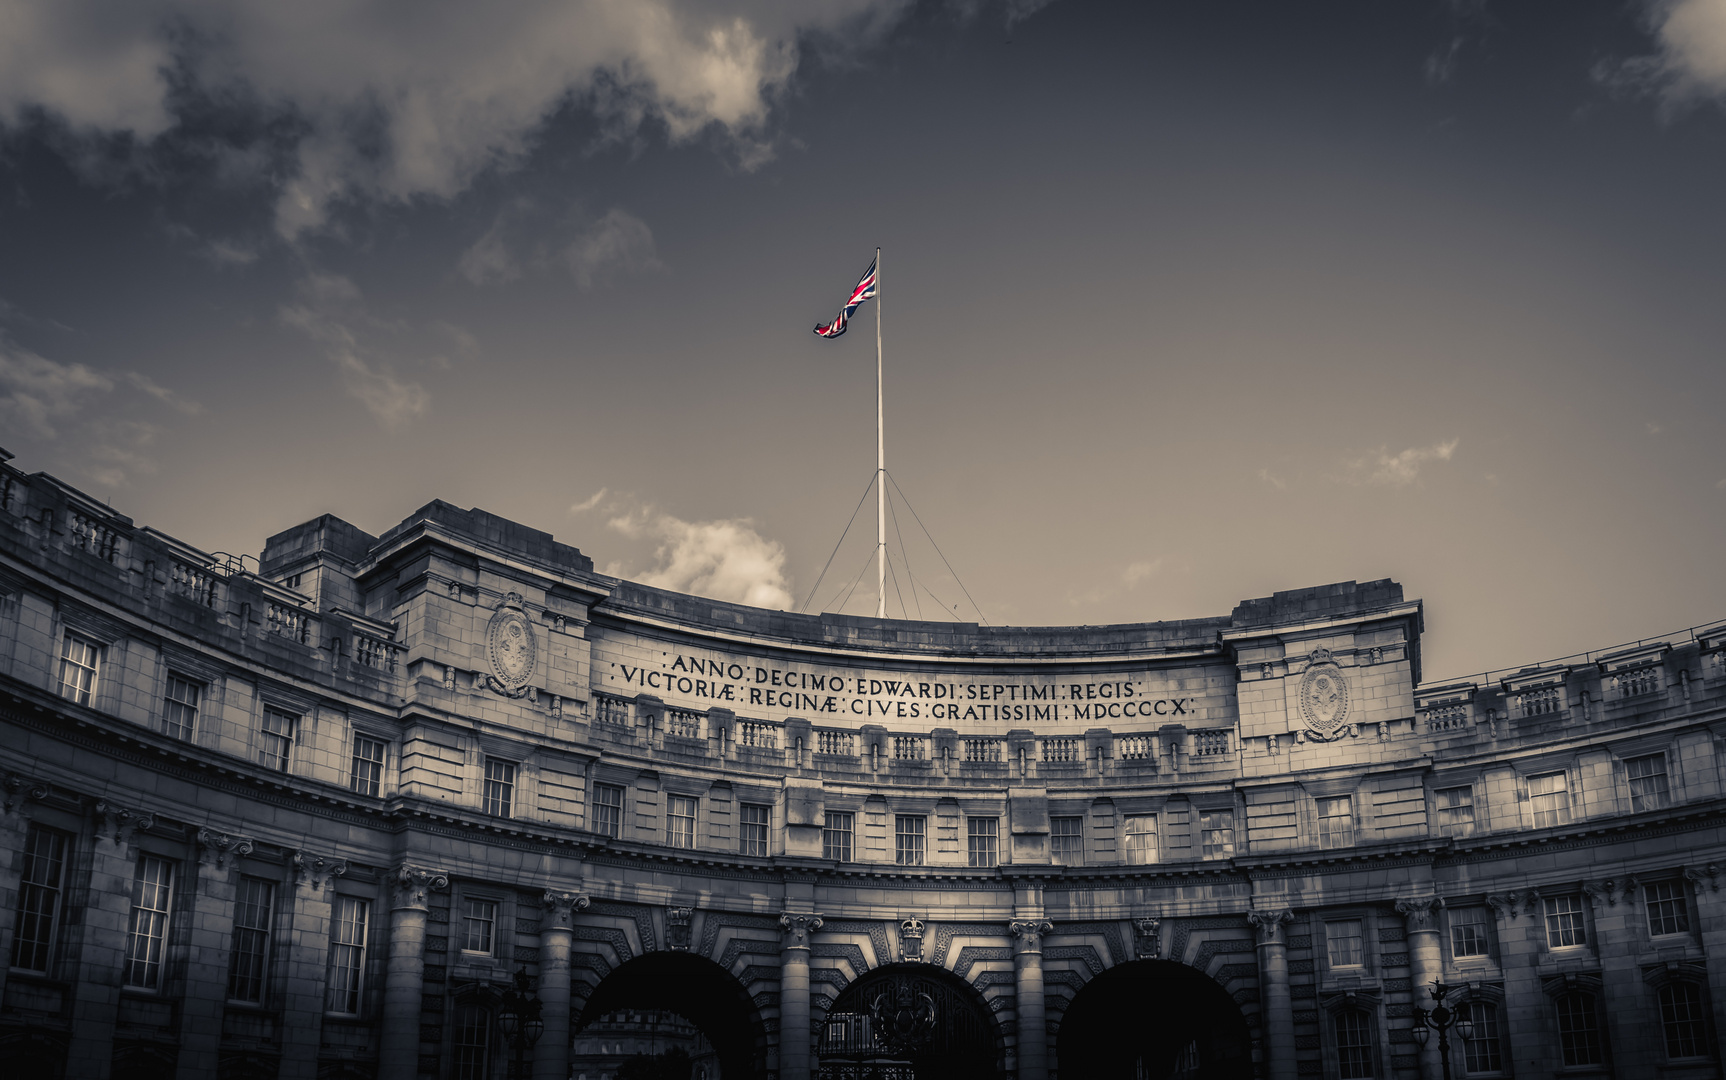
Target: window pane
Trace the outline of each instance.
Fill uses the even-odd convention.
[[[851,861],[854,824],[853,814],[849,812],[826,812],[823,836],[823,858],[842,862]]]
[[[740,852],[745,855],[764,857],[768,855],[768,838],[771,810],[770,806],[757,804],[741,804],[740,821]]]
[[[360,794],[375,797],[380,794],[386,744],[381,740],[356,735],[353,748],[351,778],[351,789]]]
[[[1560,997],[1556,1003],[1558,1027],[1563,1064],[1567,1066],[1598,1065],[1603,1061],[1595,999],[1591,994],[1575,993]]]
[[[1659,753],[1630,759],[1625,762],[1631,797],[1631,808],[1633,812],[1663,808],[1670,803],[1665,753]]]
[[[296,715],[272,708],[265,707],[259,746],[259,760],[266,768],[284,772],[288,770],[297,719]]]
[[[1338,1054],[1338,1074],[1341,1080],[1367,1080],[1373,1076],[1372,1062],[1373,1058],[1369,1019],[1364,1012],[1356,1010],[1340,1013],[1336,1016],[1334,1024]]]
[[[487,1080],[487,1069],[491,1023],[490,1013],[478,1006],[464,1006],[457,1010],[452,1043],[453,1055],[453,1073],[455,1080]]]
[[[82,705],[89,705],[95,690],[101,648],[96,643],[67,631],[63,639],[62,660],[60,676],[60,692],[63,697]]]
[[[1131,864],[1154,864],[1158,858],[1158,840],[1156,815],[1127,815],[1124,819],[1125,851],[1126,861]]]
[[[624,790],[621,786],[599,783],[594,785],[593,806],[593,832],[615,838],[620,836],[624,801]]]
[[[694,847],[697,815],[697,800],[692,797],[670,795],[667,801],[667,842],[669,846],[688,849]]]
[[[1084,864],[1083,847],[1083,816],[1058,816],[1051,818],[1051,856],[1053,861],[1069,865],[1080,865]]]
[[[348,897],[338,897],[333,909],[329,969],[327,979],[326,1009],[330,1012],[356,1014],[360,1011],[369,907],[366,901]]]
[[[1575,895],[1547,898],[1545,903],[1548,944],[1550,948],[1578,946],[1587,944],[1580,897]]]
[[[1561,771],[1527,778],[1534,827],[1546,827],[1567,824],[1571,821],[1566,774]]]
[[[1232,811],[1209,811],[1200,814],[1200,824],[1202,851],[1202,857],[1207,859],[1234,857],[1234,831]]]
[[[1473,1023],[1472,1037],[1462,1041],[1464,1049],[1465,1071],[1469,1073],[1498,1072],[1503,1071],[1503,1063],[1497,1007],[1491,1003],[1480,1001],[1469,1001],[1462,1006],[1465,1014]]]
[[[1474,827],[1474,811],[1471,785],[1437,790],[1435,795],[1439,811],[1439,823],[1442,830],[1449,835],[1466,836],[1472,834]]]
[[[228,994],[231,1000],[262,1003],[268,962],[274,891],[272,883],[253,877],[242,877],[237,895]]]
[[[1667,1055],[1672,1058],[1697,1057],[1707,1053],[1701,990],[1694,984],[1680,981],[1661,988],[1658,995]]]
[[[998,819],[991,817],[973,817],[968,819],[968,846],[969,866],[987,868],[998,864]]]
[[[190,740],[194,735],[199,706],[204,688],[202,684],[171,673],[167,681],[167,690],[164,703],[164,725],[166,734],[177,739]]]
[[[1646,886],[1644,895],[1648,914],[1650,935],[1660,935],[1689,932],[1688,906],[1682,882],[1657,882]]]
[[[465,904],[464,919],[464,950],[489,954],[494,951],[494,931],[497,915],[497,904],[493,901],[478,899],[468,899]]]
[[[156,991],[160,986],[162,957],[165,944],[172,887],[173,866],[165,860],[150,856],[142,856],[137,863],[124,972],[124,986]]]
[[[11,965],[24,970],[47,973],[52,959],[53,947],[57,933],[68,839],[64,834],[32,824],[28,830],[24,848]]]
[[[1325,923],[1325,933],[1331,967],[1364,965],[1364,952],[1361,920],[1340,920]]]
[[[514,789],[517,768],[515,764],[487,757],[485,761],[485,772],[483,796],[483,811],[489,815],[507,817],[512,815]]]
[[[1329,849],[1352,846],[1354,842],[1354,827],[1351,798],[1347,797],[1317,799],[1319,818],[1321,848]]]
[[[895,842],[895,860],[898,865],[920,866],[924,864],[925,845],[925,820],[922,816],[898,815],[896,819]]]
[[[1477,907],[1451,909],[1449,915],[1453,956],[1458,959],[1473,957],[1484,957],[1488,955],[1488,914],[1486,909]]]

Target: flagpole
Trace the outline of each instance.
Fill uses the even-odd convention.
[[[878,461],[877,483],[878,501],[878,618],[885,618],[886,612],[885,597],[885,480],[882,376],[881,283],[881,250],[878,246],[876,260],[877,363],[877,439]]]

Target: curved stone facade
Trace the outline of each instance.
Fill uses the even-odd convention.
[[[1099,627],[1000,627],[769,613],[604,577],[580,551],[493,515],[433,502],[378,538],[326,516],[269,538],[260,563],[210,555],[134,523],[49,477],[0,467],[0,947],[11,960],[0,1001],[0,1051],[46,1076],[503,1077],[513,1054],[496,1023],[517,970],[530,976],[545,1032],[522,1056],[540,1080],[563,1080],[581,1027],[634,1010],[685,1015],[705,1033],[710,1076],[960,1075],[1168,1075],[1438,1078],[1443,1047],[1455,1075],[1720,1076],[1726,901],[1721,895],[1726,630],[1707,630],[1461,683],[1421,684],[1422,607],[1391,581],[1325,586],[1246,601],[1219,618]],[[1434,981],[1474,1029],[1415,1039]]]

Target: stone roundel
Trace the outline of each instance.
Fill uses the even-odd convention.
[[[524,687],[532,677],[537,662],[537,645],[531,624],[523,611],[521,597],[511,592],[491,618],[487,632],[487,651],[493,677],[504,687],[512,691]]]
[[[1320,649],[1313,652],[1310,663],[1300,682],[1299,693],[1301,711],[1309,731],[1322,738],[1333,738],[1344,728],[1350,707],[1348,682],[1340,668],[1331,658],[1327,650]]]

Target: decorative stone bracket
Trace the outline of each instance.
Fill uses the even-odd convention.
[[[810,913],[795,913],[788,912],[781,914],[779,921],[785,932],[785,946],[792,948],[807,947],[809,936],[820,929],[825,924],[821,915]]]
[[[312,854],[302,851],[295,851],[289,856],[296,882],[317,891],[332,885],[335,878],[346,874],[348,867],[347,861]]]
[[[694,908],[688,907],[671,907],[666,910],[667,946],[672,951],[689,951],[691,940],[691,922]]]
[[[7,774],[0,786],[0,799],[3,803],[4,811],[9,814],[16,808],[22,808],[25,803],[31,801],[41,802],[46,800],[50,792],[48,784],[14,774]]]
[[[153,827],[155,820],[154,815],[146,812],[136,812],[118,806],[106,800],[99,800],[94,807],[99,819],[97,839],[107,838],[119,848],[128,847],[135,833],[141,830],[146,831]]]
[[[1135,933],[1134,950],[1136,959],[1154,959],[1160,956],[1160,926],[1162,919],[1157,916],[1144,916],[1133,920]]]
[[[254,844],[252,840],[216,832],[206,828],[199,828],[196,838],[199,846],[200,862],[213,860],[217,869],[224,869],[230,857],[239,858],[251,854],[254,849]]]
[[[1513,919],[1533,909],[1541,897],[1539,891],[1533,888],[1524,890],[1515,890],[1505,894],[1491,894],[1486,897],[1487,904],[1492,907],[1499,917],[1505,919]]]
[[[1721,871],[1717,864],[1709,863],[1699,868],[1687,867],[1683,872],[1683,876],[1692,883],[1693,890],[1698,897],[1703,896],[1705,883],[1710,891],[1718,892],[1720,888],[1719,876]]]

